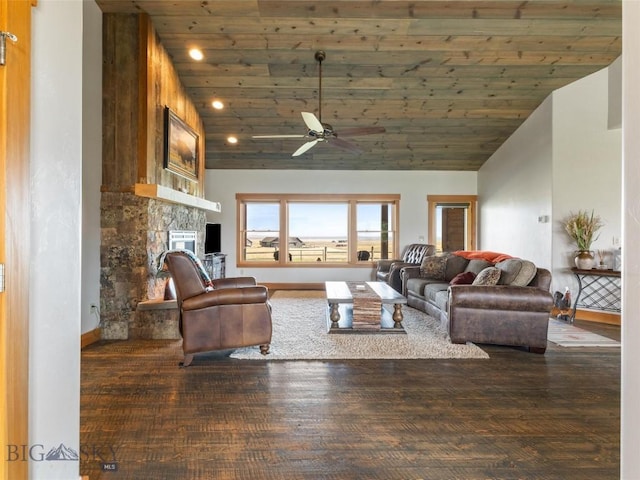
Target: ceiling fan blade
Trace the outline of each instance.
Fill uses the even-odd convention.
[[[362,151],[359,147],[352,143],[342,139],[336,137],[332,137],[329,141],[329,144],[349,151],[353,153],[362,153]]]
[[[309,112],[301,112],[301,114],[305,123],[310,130],[321,133],[324,132],[324,128],[322,124],[314,114]]]
[[[292,155],[292,157],[295,157],[300,155],[304,153],[311,148],[317,143],[321,140],[318,139],[307,142],[297,149]]]
[[[335,134],[343,137],[346,136],[356,136],[363,135],[378,134],[383,133],[386,131],[384,127],[378,126],[372,126],[368,127],[357,127],[351,128],[341,129]]]
[[[303,138],[307,136],[308,135],[294,134],[286,134],[282,135],[252,135],[252,138],[257,139],[267,139],[286,138]]]

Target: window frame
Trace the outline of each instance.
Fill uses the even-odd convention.
[[[376,261],[357,261],[357,204],[385,203],[393,205],[393,215],[389,227],[389,231],[393,236],[391,244],[394,252],[399,252],[399,226],[400,194],[292,194],[238,193],[236,197],[236,263],[237,267],[264,268],[351,268],[355,267],[370,268],[376,265]],[[278,259],[271,262],[244,260],[245,207],[246,203],[279,203],[279,218],[280,238],[289,238],[288,219],[289,210],[288,206],[292,203],[333,203],[348,204],[348,257],[346,262],[295,262],[287,261],[289,250],[288,242],[279,246],[280,255]]]

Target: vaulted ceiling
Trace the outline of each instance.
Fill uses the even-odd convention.
[[[213,169],[290,169],[477,170],[552,91],[607,66],[621,54],[622,5],[620,0],[449,1],[355,0],[334,1],[280,0],[96,0],[103,12],[145,12],[149,15],[188,92],[200,111],[206,129],[206,167]],[[322,122],[331,124],[336,133],[357,127],[384,127],[384,133],[348,137],[359,149],[358,153],[338,146],[331,140],[319,143],[297,158],[291,154],[311,138],[253,139],[253,135],[306,135],[308,131],[300,112],[307,111],[319,116],[319,66],[313,55],[320,49],[327,54],[322,66]],[[203,50],[204,59],[196,63],[187,53],[195,46]],[[210,104],[215,98],[225,102],[224,110],[214,110]],[[236,135],[238,144],[228,143],[228,135]]]

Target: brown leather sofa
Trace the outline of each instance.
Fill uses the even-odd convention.
[[[551,280],[551,272],[520,259],[509,259],[493,264],[484,260],[473,260],[450,256],[439,278],[429,277],[421,267],[408,267],[403,269],[402,276],[409,306],[419,309],[438,319],[443,327],[447,329],[452,343],[475,343],[527,347],[531,352],[544,353],[547,346],[547,333],[550,314],[553,304],[553,297],[549,291]],[[478,276],[488,266],[500,270],[500,279],[496,285],[449,284],[458,275],[469,271]],[[529,275],[522,284],[524,276],[514,281],[513,269],[524,262],[528,263]]]
[[[409,266],[419,266],[424,257],[435,254],[435,246],[426,244],[408,244],[405,248],[402,254],[401,258],[393,259],[382,259],[377,261],[376,276],[377,281],[385,282],[397,291],[402,293],[402,285],[401,272],[402,268]]]
[[[266,287],[257,285],[254,277],[223,278],[211,281],[197,259],[187,252],[172,251],[165,254],[163,258],[174,281],[178,306],[180,313],[179,327],[183,340],[182,344],[184,355],[183,367],[190,366],[195,353],[259,345],[262,354],[268,354],[272,335],[271,309],[268,300],[268,291]]]

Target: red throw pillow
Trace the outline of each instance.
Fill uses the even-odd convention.
[[[477,275],[473,272],[469,271],[470,272],[465,272],[457,274],[450,282],[450,285],[468,285],[472,284]]]

